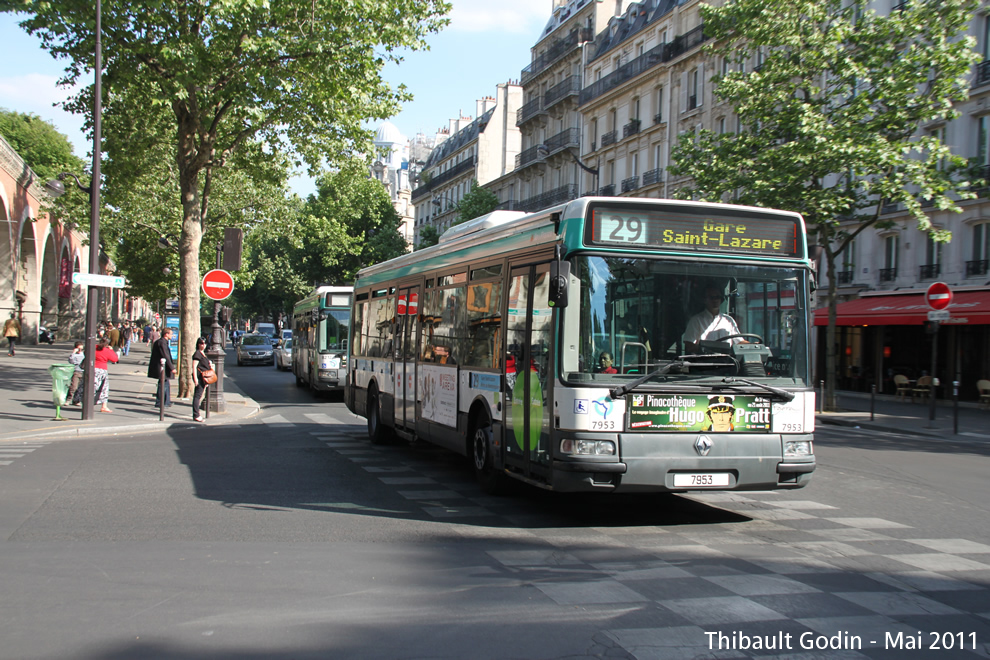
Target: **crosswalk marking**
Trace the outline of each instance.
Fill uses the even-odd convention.
[[[32,443],[30,444],[13,444],[0,446],[0,466],[4,466],[11,465],[15,459],[21,458],[43,447],[48,443]]]
[[[260,419],[262,422],[270,426],[279,427],[294,426],[294,424],[288,421],[284,416],[280,415],[276,415],[274,416]]]

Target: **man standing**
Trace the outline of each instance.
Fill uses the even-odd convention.
[[[123,357],[128,355],[132,338],[133,330],[129,322],[125,320],[121,333],[121,350]]]
[[[156,390],[156,402],[165,407],[171,406],[170,395],[170,380],[175,374],[174,364],[171,357],[170,342],[172,335],[172,329],[167,327],[163,330],[161,338],[154,342],[152,346],[147,377],[156,379],[158,386]],[[165,377],[164,382],[164,391],[162,392],[162,381],[161,377],[163,368]]]
[[[113,348],[119,348],[120,332],[116,326],[110,321],[108,334],[109,336],[109,345]]]
[[[21,326],[14,312],[11,312],[10,317],[5,323],[4,328],[4,336],[7,338],[9,346],[8,351],[8,356],[15,356],[15,345],[21,334]]]

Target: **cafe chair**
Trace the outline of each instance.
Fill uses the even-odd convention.
[[[976,384],[979,392],[979,403],[981,409],[990,409],[990,380],[986,379],[979,379]]]
[[[923,376],[918,379],[916,384],[912,391],[912,401],[914,401],[916,397],[923,399],[925,399],[932,394],[933,380],[931,376]]]
[[[902,374],[898,374],[893,376],[893,380],[896,388],[896,396],[901,399],[906,399],[906,395],[911,394],[911,384],[908,378]]]

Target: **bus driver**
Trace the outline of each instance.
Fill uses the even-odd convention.
[[[741,334],[738,326],[733,318],[727,314],[721,313],[721,304],[726,299],[722,288],[713,284],[708,284],[704,290],[704,300],[705,308],[689,320],[688,324],[683,336],[686,350],[691,353],[699,353],[699,341],[719,341],[728,336]],[[735,337],[727,341],[732,345],[743,342],[743,338]]]

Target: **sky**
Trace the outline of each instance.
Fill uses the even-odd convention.
[[[419,132],[431,134],[461,114],[474,116],[478,98],[495,95],[497,84],[518,80],[522,69],[530,63],[530,51],[551,15],[552,0],[452,0],[451,23],[442,33],[428,36],[430,50],[406,53],[403,63],[386,67],[384,78],[393,85],[405,84],[415,98],[390,120],[405,136],[411,138]],[[56,85],[65,68],[40,47],[40,42],[17,25],[16,15],[0,13],[0,60],[8,63],[0,77],[0,107],[24,113],[33,113],[52,123],[69,138],[77,155],[87,159],[93,143],[82,131],[83,118],[63,111],[54,105],[71,95],[72,90]],[[311,180],[301,176],[293,179],[292,189],[304,197],[314,191]]]

